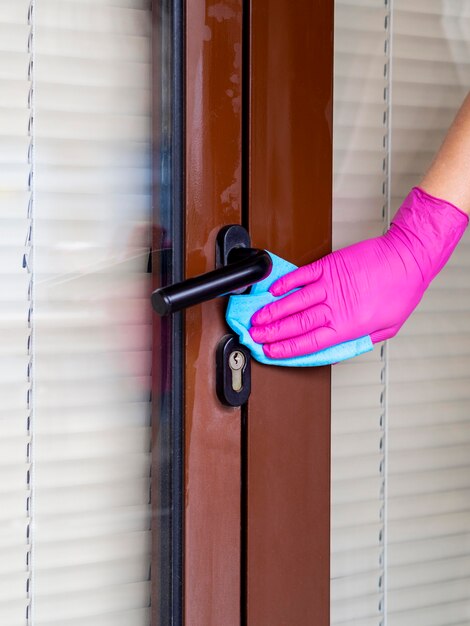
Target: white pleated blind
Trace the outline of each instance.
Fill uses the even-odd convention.
[[[417,310],[389,346],[388,477],[388,624],[395,626],[440,626],[470,622],[470,283],[470,239],[467,233],[448,264],[431,286]],[[409,187],[418,180],[438,148],[452,119],[470,87],[470,5],[458,0],[394,0],[393,34],[392,133],[392,211],[396,210]]]
[[[466,234],[449,263],[432,285],[419,307],[395,338],[372,353],[333,368],[332,509],[332,624],[371,626],[467,626],[470,622],[470,389],[470,234]],[[470,85],[470,6],[461,0],[395,0],[385,3],[380,0],[337,0],[335,33],[334,204],[334,248],[379,234],[413,185],[417,184],[438,148]],[[378,124],[372,102],[383,111],[382,125]],[[391,11],[385,24],[375,16],[386,16]],[[391,54],[389,69],[384,58]]]
[[[0,390],[0,624],[8,626],[31,624],[39,626],[143,626],[149,623],[150,512],[149,507],[151,341],[148,262],[151,210],[150,169],[151,20],[149,0],[0,0],[0,302]]]
[[[27,481],[29,432],[28,425],[28,366],[29,362],[28,341],[30,332],[28,323],[30,274],[23,264],[29,228],[28,209],[30,198],[29,184],[30,166],[28,155],[30,140],[28,133],[30,113],[28,102],[30,83],[28,76],[29,60],[28,43],[30,28],[28,22],[28,4],[20,1],[14,3],[3,0],[0,4],[0,399],[0,624],[11,626],[24,626],[27,607],[28,553]]]
[[[383,528],[383,367],[381,346],[372,352],[348,362],[335,365],[332,371],[332,493],[331,624],[379,626],[382,606]],[[383,2],[372,0],[359,2],[340,0],[335,4],[334,160],[333,219],[333,248],[337,249],[366,237],[381,235],[384,229],[386,205],[386,164],[388,57],[386,45],[388,38],[387,9]]]

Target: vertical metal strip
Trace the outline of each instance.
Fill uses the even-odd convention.
[[[383,389],[381,401],[381,422],[382,435],[381,439],[382,459],[381,467],[382,485],[382,496],[383,500],[381,512],[382,516],[382,573],[380,583],[382,594],[381,608],[382,612],[382,626],[386,626],[388,619],[388,478],[388,430],[389,424],[388,411],[389,371],[389,342],[385,341],[381,350],[382,364],[383,362],[382,377]],[[386,55],[384,71],[386,79],[386,88],[384,94],[385,115],[384,120],[384,144],[386,152],[384,160],[384,230],[388,229],[390,225],[391,197],[391,182],[392,108],[392,0],[383,0],[387,11],[385,19],[385,49]]]
[[[183,559],[184,513],[184,334],[182,313],[161,320],[155,328],[154,347],[158,352],[154,359],[160,360],[156,393],[153,397],[153,446],[155,481],[152,496],[152,541],[155,546],[152,575],[152,626],[182,626],[184,619]],[[158,272],[157,281],[163,285],[182,281],[184,269],[184,228],[185,104],[185,4],[184,0],[160,0],[154,4],[154,50],[155,76],[154,129],[156,150],[153,163],[155,182],[155,230],[160,233],[156,239],[156,263],[152,263],[153,269]]]
[[[27,343],[28,358],[27,425],[27,496],[26,503],[27,525],[27,578],[26,587],[27,599],[26,622],[30,626],[34,623],[34,360],[34,305],[35,301],[34,294],[34,219],[35,197],[35,138],[34,133],[35,111],[35,48],[34,44],[35,34],[35,0],[30,0],[28,11],[28,24],[29,28],[28,41],[28,52],[29,56],[28,77],[30,85],[28,97],[29,117],[28,131],[29,137],[29,147],[28,152],[29,174],[28,187],[30,196],[28,206],[28,231],[26,241],[24,261],[23,265],[29,275],[28,294],[28,336]]]
[[[173,316],[172,324],[173,366],[172,393],[173,397],[172,418],[172,510],[172,626],[182,626],[184,622],[184,565],[183,561],[184,547],[184,418],[184,323],[183,313]],[[179,0],[171,3],[173,13],[172,18],[172,50],[173,54],[172,71],[173,96],[172,115],[172,225],[173,253],[172,274],[171,279],[173,283],[181,281],[184,277],[184,255],[185,241],[183,208],[186,204],[185,199],[185,32],[185,1]]]

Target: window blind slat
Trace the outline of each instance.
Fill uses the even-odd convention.
[[[5,86],[5,91],[0,91],[0,136],[6,136],[27,137],[27,130],[30,117],[30,113],[25,105],[29,91],[29,84],[18,81],[17,83]],[[11,191],[10,185],[7,184],[4,190]]]
[[[133,194],[150,191],[150,174],[147,168],[126,168],[124,178],[122,168],[106,167],[69,167],[38,165],[36,169],[38,180],[38,190],[46,190],[50,193],[60,192],[103,193],[109,192],[115,194]],[[50,236],[51,225],[46,225],[46,236]],[[39,235],[43,236],[43,231],[39,231]]]
[[[0,80],[27,80],[28,76],[29,56],[27,51],[17,51],[19,52],[7,51],[0,51]]]
[[[70,437],[62,436],[38,436],[37,453],[38,462],[44,460],[48,461],[61,459],[65,460],[94,457],[101,455],[106,457],[117,456],[127,450],[129,454],[149,451],[149,429],[136,427],[125,429],[120,429],[115,432],[111,431],[97,431],[90,433],[74,433],[73,441]],[[75,406],[95,404],[88,400],[81,403],[75,402]],[[53,398],[52,406],[58,406],[60,401]],[[103,448],[104,442],[108,442],[107,446]],[[99,407],[102,403],[96,403]]]
[[[111,109],[115,115],[142,116],[150,113],[150,91],[132,86],[123,87],[103,88],[97,78],[95,86],[70,84],[61,84],[45,82],[36,88],[35,100],[38,111],[57,112],[73,112],[86,114],[93,113],[104,115]],[[45,74],[49,77],[49,71]]]
[[[394,520],[389,523],[389,540],[392,548],[394,543],[411,542],[423,539],[437,538],[441,536],[454,535],[461,535],[465,533],[469,526],[470,516],[470,511],[465,511],[461,512],[434,515],[399,521]]]
[[[423,359],[417,358],[409,359],[393,359],[393,364],[396,371],[394,378],[395,383],[408,383],[418,381],[429,382],[433,380],[439,381],[440,385],[446,384],[449,379],[455,381],[470,369],[470,355],[450,356],[446,355],[442,355],[440,359]]]
[[[370,618],[361,618],[361,626],[381,626],[380,622],[381,618],[379,614],[375,616]],[[341,626],[357,626],[357,620],[353,619],[353,620],[340,621]]]
[[[385,150],[383,144],[383,102],[376,104],[364,103],[360,101],[343,100],[339,97],[335,97],[334,108],[335,129],[337,129],[337,136],[334,142],[335,152],[337,151],[336,147],[341,145],[343,138],[343,133],[348,131],[353,134],[356,123],[361,125],[361,134],[366,134],[373,129],[376,133],[380,133],[379,141],[379,145],[374,145],[374,153],[376,148]],[[342,168],[335,168],[334,174],[341,174]],[[347,154],[352,157],[350,153]]]
[[[337,435],[362,432],[375,430],[377,425],[377,415],[374,407],[368,409],[364,407],[357,407],[351,414],[348,410],[334,411],[335,418],[334,423],[332,426],[332,434]],[[342,386],[338,385],[339,390]]]
[[[378,519],[380,519],[382,504],[379,499],[380,490],[380,480],[377,480],[379,487],[375,489],[371,489],[367,495],[372,499],[368,500],[359,500],[356,502],[351,502],[344,504],[334,504],[332,507],[332,516],[335,521],[333,525],[333,529],[348,528],[355,525],[366,524],[372,524]],[[347,520],[342,523],[336,522],[336,520]]]
[[[460,620],[467,618],[470,610],[470,601],[446,603],[439,605],[434,605],[421,609],[410,610],[401,612],[391,612],[390,623],[394,626],[440,626],[445,623],[449,623],[444,620],[451,620],[452,625],[460,623]]]
[[[456,400],[469,400],[470,396],[470,390],[468,386],[468,380],[462,377],[457,380],[450,380],[442,381],[439,385],[434,381],[420,381],[412,383],[390,383],[390,396],[394,395],[390,402],[390,406],[408,404],[410,408],[425,402],[452,402]]]
[[[87,59],[96,58],[103,60],[125,61],[138,63],[149,57],[150,49],[150,39],[145,36],[131,35],[112,33],[101,33],[98,40],[95,33],[84,30],[77,30],[50,28],[44,26],[36,33],[35,42],[35,49],[38,55],[46,55],[50,57],[61,58]],[[148,0],[142,0],[142,4],[148,5]],[[89,2],[96,6],[98,2]],[[118,2],[113,2],[114,6],[118,6]]]
[[[14,52],[26,54],[26,47],[24,43],[28,41],[29,33],[29,28],[24,19],[28,9],[26,8],[18,23],[5,23],[2,18],[11,13],[12,5],[8,0],[4,0],[0,5],[0,10],[1,14],[0,21],[0,52]],[[21,6],[24,2],[19,2],[14,5],[16,7]],[[5,8],[7,4],[9,4],[9,8]],[[10,17],[14,15],[14,13],[10,15]]]
[[[429,563],[408,564],[404,566],[396,566],[391,568],[389,575],[389,589],[411,588],[415,586],[418,580],[420,584],[426,584],[434,582],[455,580],[468,578],[470,574],[470,556],[467,555],[458,557],[440,560],[432,563],[431,568]]]
[[[39,543],[35,552],[36,564],[38,570],[52,569],[56,567],[64,567],[64,561],[69,569],[82,564],[123,560],[130,558],[134,559],[138,555],[147,555],[150,548],[150,531],[143,531],[91,537],[85,541],[81,538],[75,540],[57,541],[52,540]]]
[[[348,53],[342,53],[336,49],[335,61],[335,72],[338,77],[356,78],[360,81],[368,82],[364,77],[364,65],[367,65],[367,72],[368,76],[380,76],[384,68],[384,58],[383,41],[378,40],[379,44],[375,50],[375,55],[370,49],[366,54],[352,53],[349,50]]]
[[[39,594],[35,609],[35,613],[39,623],[49,620],[53,621],[66,620],[71,614],[78,618],[92,616],[100,613],[126,611],[150,605],[150,582],[136,582],[123,585],[115,585],[111,587],[102,587],[98,589],[82,591],[75,593],[64,593],[55,595],[49,594],[43,596]]]
[[[151,325],[126,325],[124,334],[121,326],[113,325],[102,326],[89,324],[73,328],[63,328],[43,327],[40,338],[36,338],[36,345],[38,349],[43,349],[48,352],[61,352],[64,342],[68,342],[68,349],[75,354],[90,350],[94,352],[101,351],[112,353],[116,352],[119,348],[123,350],[147,350],[151,336]]]
[[[64,626],[127,626],[131,624],[134,626],[147,626],[150,619],[150,608],[140,609],[128,611],[121,611],[117,613],[110,613],[103,615],[73,619],[61,619],[60,623]],[[56,626],[57,620],[50,621],[45,621],[41,622],[40,626]]]
[[[457,485],[449,493],[436,488],[431,491],[429,489],[430,476],[428,480],[428,492],[424,493],[419,491],[410,495],[402,495],[397,492],[396,486],[392,481],[389,490],[388,514],[390,520],[404,520],[416,517],[428,517],[441,515],[443,513],[460,513],[468,505],[470,493],[469,489],[458,489]]]
[[[90,5],[106,7],[115,7],[131,9],[149,10],[149,0],[60,0],[61,4],[64,5],[70,4],[73,5]]]
[[[337,394],[333,398],[332,411],[345,410],[352,405],[356,406],[358,405],[365,408],[374,407],[380,398],[383,391],[383,388],[379,381],[373,381],[377,384],[364,385],[360,387],[356,387],[352,386],[348,388],[347,393],[344,390],[342,395]]]
[[[36,161],[40,166],[61,163],[62,167],[89,167],[146,168],[150,155],[150,146],[148,142],[143,143],[135,142],[104,142],[92,141],[88,142],[79,140],[75,141],[67,140],[42,139],[41,144],[41,150]],[[0,147],[4,143],[1,139]],[[81,219],[80,215],[75,217]]]
[[[436,425],[458,424],[460,422],[466,422],[468,415],[468,406],[465,400],[443,403],[428,403],[424,402],[414,407],[411,415],[406,406],[396,406],[390,407],[390,412],[393,417],[394,428],[411,427],[417,427],[427,425],[431,426]]]
[[[378,619],[380,615],[380,611],[381,597],[380,593],[377,592],[366,596],[356,595],[356,597],[345,600],[335,600],[333,605],[334,609],[331,613],[331,624],[337,625],[346,623],[350,620],[363,624],[365,620],[369,620],[374,618]]]
[[[336,3],[335,18],[335,29],[348,29],[349,32],[353,31],[360,40],[361,31],[364,32],[370,31],[374,33],[384,33],[385,12],[383,6],[376,3],[362,6],[358,3],[353,6],[345,3]]]
[[[115,60],[87,59],[71,57],[61,57],[38,54],[35,69],[36,80],[46,83],[59,83],[66,86],[91,87],[96,86],[102,94],[106,86],[112,90],[108,97],[108,102],[116,90],[132,89],[149,91],[150,65],[146,63],[130,62],[121,61],[118,65]],[[24,60],[17,54],[13,60],[18,65]],[[2,59],[0,55],[0,77],[2,74]]]
[[[73,592],[78,588],[81,590],[93,590],[102,586],[105,580],[105,586],[111,587],[128,583],[138,582],[144,579],[147,573],[145,569],[144,565],[140,559],[130,559],[125,562],[115,562],[91,564],[80,566],[76,568],[76,580],[72,581],[68,575],[67,569],[60,568],[50,571],[44,572],[41,578],[38,592],[45,595],[50,595],[52,590],[57,594],[63,594]],[[116,567],[116,565],[125,565],[125,567]]]
[[[377,583],[376,572],[366,572],[368,573],[356,575],[350,586],[345,579],[332,579],[331,593],[333,601],[342,601],[352,599],[357,596],[364,597],[373,595],[377,588]],[[350,614],[347,614],[348,619],[352,617]]]
[[[433,13],[414,10],[414,6],[411,2],[407,10],[395,8],[394,13],[394,30],[397,34],[410,36],[414,38],[441,38],[451,43],[455,40],[468,41],[470,30],[470,16],[462,11],[462,4],[459,10],[452,12],[447,12],[447,6],[443,7],[440,12]]]
[[[379,519],[375,524],[362,525],[360,526],[355,525],[338,528],[332,527],[332,549],[333,553],[339,553],[349,551],[353,549],[355,550],[371,548],[376,548],[382,544],[383,529]]]
[[[106,510],[93,510],[73,515],[72,520],[69,514],[40,515],[37,533],[37,538],[45,543],[60,542],[89,541],[98,542],[99,538],[120,536],[127,532],[126,536],[132,539],[132,533],[139,533],[150,530],[150,515],[147,504],[121,506],[119,510],[110,508]],[[107,559],[89,560],[93,564],[104,564],[113,562],[114,557],[110,555]],[[141,559],[144,554],[137,551],[135,555],[145,565],[144,569],[148,569],[147,559]],[[55,572],[58,566],[56,562],[53,567],[44,566],[44,572]],[[63,568],[68,567],[68,557],[66,556],[61,564]],[[74,582],[70,581],[70,584],[73,588]],[[84,582],[77,579],[77,583]]]
[[[30,440],[27,435],[12,437],[4,436],[0,442],[1,466],[24,462],[24,451]],[[12,408],[17,414],[20,413],[18,406],[14,406],[13,402],[11,402]],[[24,412],[22,416],[26,419],[27,415],[26,409],[24,406]],[[9,403],[7,399],[5,408],[8,408]],[[26,467],[26,462],[24,466]]]
[[[343,480],[336,485],[335,504],[332,506],[339,508],[346,504],[352,503],[355,507],[358,503],[362,506],[363,504],[368,506],[372,502],[376,502],[381,489],[381,478],[375,475],[367,478],[363,477],[358,486],[355,478],[356,485],[352,480]],[[338,515],[338,520],[347,520],[347,516]]]
[[[115,480],[120,482],[134,478],[139,479],[149,475],[150,453],[144,450],[143,452],[128,453],[129,458],[124,467],[117,456],[110,459],[87,457],[85,469],[82,459],[55,462],[53,461],[43,463],[38,473],[41,480],[41,484],[45,489],[62,488],[69,486],[91,485],[95,483],[106,483]]]
[[[36,113],[38,140],[44,138],[81,140],[85,139],[102,141],[109,138],[113,141],[119,140],[145,142],[150,135],[150,116],[106,113],[81,113],[41,110],[39,109]],[[0,133],[5,132],[0,125]]]
[[[130,214],[138,222],[145,219],[151,209],[151,199],[149,194],[129,194],[123,195],[111,194],[51,193],[45,191],[36,193],[35,206],[38,217],[44,219],[75,220],[91,220],[108,221],[112,223],[117,219],[129,219]],[[111,143],[110,150],[114,147],[115,143]]]
[[[441,0],[413,0],[412,4],[405,0],[396,0],[396,8],[403,12],[410,11],[414,13],[422,13],[433,14],[438,16],[442,16],[442,14],[451,15],[462,17],[466,15],[470,16],[468,9],[465,3],[460,0],[447,0],[444,7]]]
[[[412,471],[430,471],[434,469],[437,471],[449,468],[462,467],[466,466],[468,462],[470,446],[466,445],[456,445],[449,447],[437,447],[419,448],[415,447],[412,451],[400,450],[395,450],[389,461],[389,472],[392,477],[395,474],[405,474]]]
[[[429,38],[417,38],[407,35],[401,35],[397,33],[393,36],[396,43],[396,49],[393,55],[398,59],[421,60],[460,64],[464,64],[468,63],[468,50],[469,48],[468,37],[461,41],[457,40],[452,40],[452,45],[444,38],[439,37]]]
[[[357,103],[362,101],[369,107],[375,107],[383,104],[383,95],[386,85],[386,81],[382,79],[378,79],[366,81],[361,81],[353,79],[349,80],[346,77],[344,81],[338,83],[336,90],[338,100],[345,103],[350,102]]]
[[[23,597],[16,600],[12,600],[4,603],[0,603],[0,623],[8,624],[10,626],[24,626],[24,617],[28,603],[24,596],[24,585],[23,587]],[[18,593],[17,589],[16,593]]]
[[[383,458],[379,450],[374,454],[370,454],[358,456],[334,456],[332,466],[332,479],[335,483],[335,495],[341,488],[341,483],[338,481],[356,481],[361,478],[375,478],[382,459]],[[353,485],[349,485],[350,490]]]
[[[389,599],[391,612],[411,611],[422,607],[425,608],[441,604],[448,604],[468,600],[468,590],[470,583],[470,578],[467,579],[444,581],[437,583],[425,585],[416,584],[408,589],[391,590],[389,593]]]
[[[365,380],[372,379],[380,380],[382,373],[382,366],[380,362],[376,360],[367,360],[359,357],[350,362],[344,362],[336,368],[335,377],[336,384],[343,387],[359,385],[363,385]]]
[[[108,3],[104,2],[94,3],[79,1],[69,1],[64,5],[61,0],[42,0],[40,8],[37,12],[35,17],[38,30],[45,28],[57,28],[75,31],[84,31],[96,34],[94,41],[103,33],[121,34],[150,37],[151,31],[151,23],[148,10],[150,3],[146,2],[143,8],[126,7],[116,6],[117,3]]]
[[[115,508],[141,505],[149,502],[148,483],[148,476],[141,478],[132,477],[132,480],[114,480],[100,484],[89,484],[65,487],[41,488],[37,489],[37,505],[35,512],[39,519],[41,515],[67,514],[105,509],[111,506]]]
[[[336,436],[332,445],[332,454],[335,456],[357,456],[370,452],[375,452],[380,449],[381,434],[375,429],[373,431],[365,433],[355,433]]]
[[[0,0],[0,22],[4,25],[22,25],[25,29],[29,31],[26,19],[30,2],[27,0],[17,0],[13,3],[8,0]]]

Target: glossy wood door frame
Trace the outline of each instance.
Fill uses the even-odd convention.
[[[253,364],[252,396],[241,428],[241,411],[222,407],[215,395],[215,347],[227,329],[223,319],[223,300],[188,309],[184,316],[184,386],[183,605],[185,626],[325,626],[329,624],[329,470],[330,368],[299,370],[269,368]],[[190,0],[186,2],[184,119],[185,125],[184,274],[189,277],[214,269],[214,244],[218,229],[229,223],[242,223],[249,228],[254,246],[267,248],[300,265],[329,252],[331,244],[331,144],[333,0]],[[154,542],[154,573],[159,571],[158,542]],[[154,576],[153,606],[158,605],[158,585]],[[154,505],[154,534],[161,513]],[[153,486],[158,485],[154,463]],[[242,491],[241,476],[247,480]]]
[[[218,341],[227,331],[224,321],[224,300],[218,300],[188,309],[185,315],[185,544],[184,548],[185,626],[240,626],[240,410],[223,407],[217,399],[215,391],[215,354]],[[215,238],[221,226],[241,222],[241,176],[242,0],[189,0],[186,4],[186,223],[185,259],[186,277],[200,274],[215,268]]]
[[[329,626],[330,482],[330,367],[297,369],[268,367],[254,364],[252,375],[252,395],[249,402],[247,440],[247,625],[252,626]],[[333,23],[333,0],[253,0],[251,4],[250,35],[250,71],[249,226],[254,246],[266,248],[299,265],[312,261],[331,251]]]

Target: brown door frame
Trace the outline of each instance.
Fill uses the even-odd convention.
[[[228,626],[240,624],[240,410],[222,406],[215,395],[215,353],[218,342],[227,331],[224,319],[224,301],[220,299],[187,310],[185,314],[185,553],[185,626]],[[242,0],[226,0],[222,3],[211,0],[191,0],[186,3],[186,211],[185,269],[187,278],[215,268],[215,237],[224,225],[241,222],[241,146],[242,124],[241,98],[242,80]]]
[[[329,619],[330,368],[318,368],[306,370],[253,366],[252,397],[242,411],[221,406],[215,394],[215,348],[226,331],[223,299],[189,309],[184,316],[184,331],[182,335],[184,392],[183,404],[184,436],[182,476],[183,560],[183,609],[185,626],[328,626]],[[300,265],[319,257],[331,250],[331,156],[333,0],[296,0],[294,11],[292,0],[186,0],[184,113],[185,137],[184,255],[182,273],[187,277],[214,269],[215,236],[221,227],[231,223],[245,223],[255,247],[264,247]],[[155,574],[160,568],[158,502],[154,502],[153,626],[167,626],[158,622],[158,587]],[[153,472],[154,494],[158,484],[158,457]],[[154,423],[154,444],[158,437],[158,425]]]
[[[263,366],[255,363],[252,370],[253,389],[248,408],[247,532],[247,625],[252,626],[329,626],[330,550],[330,460],[331,368],[280,368]],[[256,246],[266,248],[298,265],[305,264],[331,252],[333,52],[333,0],[252,0],[250,20],[250,132],[249,231]]]

